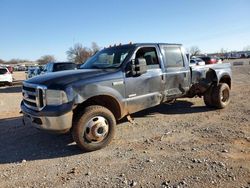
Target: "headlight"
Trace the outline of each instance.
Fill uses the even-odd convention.
[[[46,90],[46,104],[49,105],[53,105],[55,106],[63,104],[68,102],[68,100],[67,96],[65,92],[61,90],[48,90],[50,89]]]

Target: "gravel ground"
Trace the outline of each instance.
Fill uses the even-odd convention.
[[[250,91],[250,65],[245,65],[233,67],[233,81],[230,104],[226,109],[216,110],[205,107],[202,99],[198,98],[188,99],[179,99],[175,104],[164,104],[133,115],[136,125],[132,125],[125,120],[121,121],[117,126],[115,138],[109,146],[101,150],[88,153],[82,153],[72,140],[70,135],[55,135],[39,131],[30,126],[23,126],[19,106],[21,99],[21,87],[17,85],[12,87],[0,87],[0,187],[177,187],[250,187],[250,103],[249,99]],[[19,72],[14,75],[17,80],[23,78],[24,74]]]

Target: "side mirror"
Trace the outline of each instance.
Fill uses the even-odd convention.
[[[147,72],[147,66],[145,58],[137,58],[134,60],[132,60],[132,75],[135,76],[139,76]]]

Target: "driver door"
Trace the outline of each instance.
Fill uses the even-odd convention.
[[[157,53],[157,49],[153,46],[145,46],[147,47],[142,47],[137,50],[134,58],[145,58],[147,65],[147,72],[139,76],[126,75],[125,81],[126,89],[126,96],[127,108],[129,113],[133,113],[156,105],[160,103],[162,98],[163,83],[162,78],[163,73],[159,61],[160,63]]]

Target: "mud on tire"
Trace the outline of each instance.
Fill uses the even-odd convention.
[[[210,86],[210,87],[205,93],[203,97],[204,102],[207,107],[213,107],[212,94],[214,86]]]
[[[217,108],[221,109],[226,107],[230,102],[230,89],[228,85],[229,84],[223,83],[218,84],[220,85],[215,86],[212,93],[212,97],[213,105]]]
[[[114,136],[115,130],[116,121],[114,115],[106,108],[102,106],[97,105],[93,105],[93,106],[86,107],[83,111],[76,115],[76,116],[73,121],[73,125],[72,134],[74,140],[81,149],[85,151],[92,151],[100,149],[106,146],[110,143]]]

